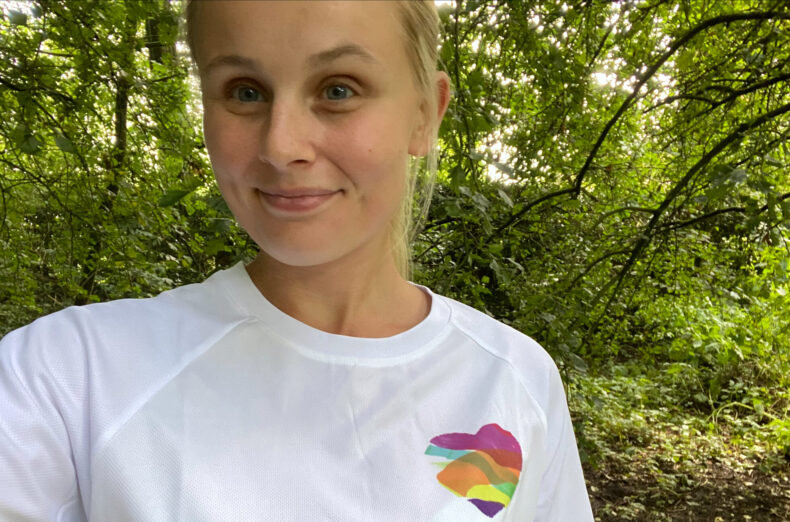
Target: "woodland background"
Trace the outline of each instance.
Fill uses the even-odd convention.
[[[504,1],[461,0],[441,8],[444,31],[441,58],[454,84],[454,98],[441,132],[440,178],[431,212],[415,245],[416,281],[485,311],[536,338],[554,355],[564,375],[596,516],[601,520],[790,520],[790,311],[788,264],[790,245],[790,4],[786,0]],[[201,135],[198,102],[181,31],[182,7],[177,0],[4,1],[0,8],[0,335],[65,306],[126,297],[142,297],[197,280],[253,255],[254,244],[239,230],[215,188]]]

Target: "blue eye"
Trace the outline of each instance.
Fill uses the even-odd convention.
[[[349,98],[355,95],[352,89],[344,85],[332,85],[324,89],[324,94],[327,99],[334,101],[341,101]]]
[[[253,103],[263,101],[263,97],[260,91],[253,87],[246,85],[240,85],[233,88],[231,92],[232,98],[243,103]]]

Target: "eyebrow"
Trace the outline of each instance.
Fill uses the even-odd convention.
[[[379,65],[382,65],[376,58],[361,46],[354,44],[345,44],[314,54],[308,58],[308,64],[313,67],[316,67],[348,56],[361,58],[366,61]]]
[[[253,59],[234,54],[230,55],[221,55],[211,60],[205,67],[203,71],[203,75],[207,75],[214,69],[222,67],[237,67],[258,70],[257,62]]]
[[[358,57],[366,61],[377,65],[381,65],[380,61],[362,47],[355,44],[344,44],[312,55],[308,58],[307,62],[310,67],[317,67],[340,59],[346,57]],[[208,75],[212,70],[222,67],[238,67],[248,69],[259,70],[259,63],[254,59],[235,54],[218,56],[210,61],[203,70],[203,75]]]

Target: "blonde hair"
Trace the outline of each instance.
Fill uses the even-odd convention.
[[[439,17],[434,0],[403,0],[398,3],[401,13],[401,22],[406,35],[406,51],[413,70],[418,89],[421,91],[426,105],[426,113],[429,117],[431,142],[422,168],[423,158],[411,158],[405,192],[399,212],[393,223],[392,238],[393,256],[401,275],[408,279],[412,276],[411,245],[427,216],[435,183],[438,159],[438,152],[436,144],[439,123],[437,115],[438,92],[435,78],[438,64]],[[415,213],[414,199],[415,193],[419,194]]]
[[[438,153],[436,143],[438,132],[437,102],[438,96],[435,74],[437,70],[440,20],[434,0],[397,0],[402,28],[405,34],[405,49],[413,70],[415,83],[423,96],[429,121],[431,142],[425,158],[410,158],[406,187],[399,210],[391,225],[392,252],[397,267],[402,276],[408,279],[412,274],[411,251],[410,246],[428,213],[436,177]],[[196,29],[195,22],[198,0],[187,0],[186,15],[187,41],[192,57],[196,62]],[[415,194],[420,194],[415,208]]]

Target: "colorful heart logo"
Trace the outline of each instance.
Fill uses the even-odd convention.
[[[443,457],[451,462],[437,463],[443,468],[437,475],[438,482],[458,496],[465,497],[484,514],[491,518],[508,505],[516,488],[522,467],[522,455],[520,445],[513,435],[493,422],[482,427],[475,434],[463,433],[448,433],[434,437],[425,451],[427,455]]]

